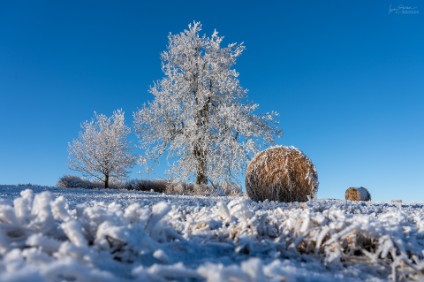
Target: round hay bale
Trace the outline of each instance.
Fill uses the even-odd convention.
[[[298,149],[294,147],[276,146],[260,152],[254,157],[248,166],[245,179],[245,183],[247,195],[253,200],[258,201],[270,200],[274,201],[291,202],[303,202],[308,201],[308,197],[314,198],[318,189],[318,178],[316,170],[310,159]]]
[[[369,192],[366,188],[362,187],[356,188],[358,187],[350,187],[346,190],[345,194],[345,198],[346,200],[357,201],[369,201],[371,200],[371,196]]]

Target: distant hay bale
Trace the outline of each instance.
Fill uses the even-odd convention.
[[[403,201],[401,200],[391,200],[391,203],[395,205],[402,205]]]
[[[318,187],[318,178],[316,170],[309,158],[298,149],[294,147],[276,146],[258,153],[249,164],[246,173],[245,183],[247,195],[253,200],[260,201],[269,200],[287,202],[304,202],[311,198],[315,197]]]
[[[357,201],[369,201],[371,200],[371,196],[369,192],[366,188],[362,187],[356,188],[358,187],[350,187],[346,190],[345,194],[345,198],[346,200]]]

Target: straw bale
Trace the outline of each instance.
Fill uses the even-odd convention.
[[[287,202],[304,202],[311,198],[315,197],[318,187],[318,178],[316,170],[309,158],[298,149],[294,147],[276,146],[258,153],[249,164],[246,172],[245,183],[247,195],[252,199],[256,201],[260,201],[269,200]]]

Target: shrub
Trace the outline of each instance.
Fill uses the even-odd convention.
[[[345,194],[345,198],[346,200],[357,201],[369,201],[371,200],[371,196],[369,192],[366,188],[362,187],[357,188],[355,187],[350,187],[346,190]]]
[[[164,192],[171,194],[185,194],[206,195],[212,195],[221,194],[217,190],[212,187],[212,186],[204,184],[198,184],[186,183],[178,181],[174,181],[176,182],[171,182],[167,184],[166,191]]]
[[[124,183],[114,182],[110,184],[109,188],[118,189],[122,189],[142,191],[151,191],[159,193],[180,194],[211,195],[239,195],[242,193],[240,187],[233,183],[221,183],[216,188],[212,186],[204,184],[194,184],[175,181],[173,182],[165,180],[155,180],[133,179]],[[83,188],[90,189],[97,188],[104,189],[104,184],[101,182],[92,181],[72,175],[65,175],[59,179],[56,185],[57,187],[66,188]]]
[[[220,194],[219,191],[215,190],[212,186],[205,184],[189,184],[189,190],[190,190],[192,194],[199,195],[215,195]]]
[[[150,180],[134,179],[125,183],[124,188],[128,189],[128,190],[149,191],[153,191],[155,192],[162,193],[166,191],[166,188],[169,182],[165,180]]]
[[[187,189],[187,184],[186,184],[182,182],[170,182],[166,187],[165,193],[172,194],[183,194],[188,192]]]
[[[311,197],[315,197],[318,187],[318,177],[314,166],[310,160],[301,151],[294,147],[276,146],[258,153],[249,164],[246,173],[245,183],[248,196],[255,201],[273,200],[274,201],[292,202],[294,201],[305,202]]]
[[[211,186],[212,185],[200,184],[185,183],[183,182],[178,181],[174,182],[169,182],[166,188],[166,193],[173,194],[183,194],[206,195],[211,195],[220,196],[227,195],[234,196],[243,194],[240,186],[235,183],[231,182],[222,182],[217,185]]]
[[[57,183],[56,185],[57,187],[66,188],[85,188],[89,189],[98,188],[104,188],[104,184],[100,182],[91,181],[87,179],[81,178],[77,176],[71,175],[66,175],[62,177],[61,177]]]
[[[228,196],[240,196],[243,194],[241,186],[233,182],[229,181],[227,181],[219,183],[219,187],[222,191],[222,193]]]

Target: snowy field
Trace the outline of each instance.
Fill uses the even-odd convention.
[[[133,191],[64,189],[30,186],[0,186],[0,281],[237,281],[351,281],[424,280],[424,204],[397,205],[385,203],[356,203],[337,200],[321,200],[305,203],[278,203],[272,202],[256,203],[242,197],[209,197],[168,195]]]

